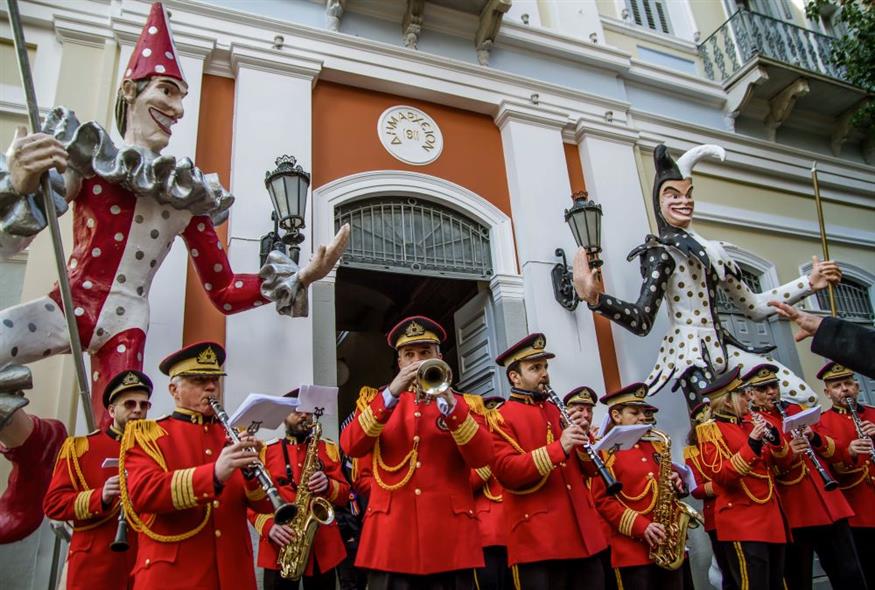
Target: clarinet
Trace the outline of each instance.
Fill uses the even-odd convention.
[[[780,435],[777,429],[773,425],[769,423],[761,413],[757,411],[751,411],[752,420],[755,424],[764,423],[766,427],[766,429],[763,435],[763,440],[768,443],[774,446],[780,446]]]
[[[621,482],[617,481],[610,473],[599,455],[588,442],[581,445],[588,456],[595,466],[606,488],[607,494],[611,495],[615,495],[621,491],[623,486]],[[545,389],[548,396],[559,410],[565,427],[574,423],[562,400],[554,390],[548,385],[544,385]]]
[[[794,438],[801,438],[805,440],[806,444],[805,454],[816,469],[823,481],[824,489],[829,492],[837,489],[838,485],[837,481],[831,476],[817,456],[809,440],[804,434],[800,428],[794,428],[791,433]],[[786,410],[786,402],[779,400],[774,404],[781,416],[782,420],[786,421],[788,417]]]
[[[862,425],[862,421],[857,412],[856,405],[856,400],[850,397],[845,397],[844,400],[847,408],[853,419],[858,438],[863,439],[872,439],[863,432]],[[870,450],[870,461],[875,462],[875,448]]]
[[[274,518],[276,524],[285,524],[291,521],[297,513],[297,508],[296,504],[286,503],[280,496],[268,472],[260,462],[254,461],[253,465],[247,469],[246,475],[253,476],[257,479],[260,485],[265,492],[275,511]],[[224,428],[228,437],[232,443],[240,443],[240,437],[237,431],[231,426],[229,417],[220,402],[215,398],[208,398],[208,402],[215,412],[217,419]]]
[[[116,552],[124,552],[129,550],[128,533],[128,526],[124,509],[124,508],[120,503],[119,508],[119,513],[117,529],[115,537],[110,546],[111,551]]]

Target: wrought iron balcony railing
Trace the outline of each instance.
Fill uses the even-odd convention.
[[[761,14],[740,9],[698,46],[698,53],[702,60],[706,76],[711,80],[726,81],[756,57],[765,58],[835,79],[846,81],[843,69],[836,66],[830,60],[834,38]]]

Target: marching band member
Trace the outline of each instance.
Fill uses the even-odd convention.
[[[818,476],[816,469],[804,455],[808,443],[803,439],[794,439],[791,433],[784,432],[781,410],[790,416],[803,410],[799,405],[790,403],[779,409],[777,404],[784,404],[780,398],[780,386],[775,365],[764,363],[751,368],[742,378],[753,402],[753,409],[761,414],[782,433],[782,439],[793,448],[796,458],[792,464],[778,472],[777,488],[783,511],[792,532],[792,539],[787,548],[785,578],[789,590],[808,590],[812,589],[813,555],[815,551],[834,588],[861,588],[865,586],[863,575],[848,522],[854,513],[841,492],[824,490],[824,483]],[[810,443],[815,450],[825,450],[824,439],[807,429]]]
[[[471,481],[483,550],[485,566],[476,570],[475,577],[477,590],[509,590],[513,588],[511,573],[507,564],[507,545],[503,514],[503,491],[489,466],[471,471]],[[482,427],[489,427],[489,422],[497,419],[498,409],[505,399],[500,396],[484,397],[485,415],[475,414],[475,418]]]
[[[86,436],[70,436],[61,447],[50,486],[43,503],[46,516],[56,520],[68,520],[73,522],[73,534],[68,553],[67,590],[102,589],[128,589],[132,587],[132,571],[137,552],[137,535],[131,530],[128,534],[129,549],[124,552],[109,551],[118,529],[120,503],[119,498],[120,493],[117,461],[122,436],[129,421],[144,419],[151,405],[152,381],[140,371],[131,370],[122,372],[110,379],[103,393],[103,403],[113,421],[105,430],[98,430]],[[115,460],[110,466],[103,466],[107,459]]]
[[[240,436],[242,441],[226,446],[226,430],[217,420],[208,399],[221,399],[220,379],[223,375],[224,349],[213,341],[190,345],[166,357],[159,365],[160,371],[170,376],[169,391],[177,405],[172,415],[156,420],[142,420],[129,423],[122,441],[119,471],[123,478],[121,484],[123,507],[141,533],[135,569],[134,590],[229,589],[255,590],[256,584],[246,512],[247,506],[266,513],[272,507],[256,479],[247,480],[240,471],[257,461],[259,442],[250,436]]]
[[[494,429],[495,460],[493,471],[504,489],[505,525],[508,531],[508,562],[512,568],[516,588],[525,590],[555,588],[601,588],[605,584],[600,554],[608,548],[590,493],[585,484],[585,474],[595,475],[592,463],[578,445],[590,443],[587,431],[575,422],[563,428],[559,409],[545,398],[549,384],[548,359],[556,356],[546,350],[544,334],[534,333],[519,341],[497,357],[495,362],[506,368],[507,378],[512,386],[510,398],[499,410],[501,419]]]
[[[765,590],[783,590],[785,549],[788,538],[785,522],[776,493],[772,466],[789,465],[795,458],[787,444],[766,444],[768,437],[781,443],[775,428],[761,418],[748,418],[749,409],[747,395],[741,391],[740,369],[736,367],[714,379],[700,392],[710,399],[713,418],[696,426],[700,461],[705,474],[712,480],[715,490],[715,521],[718,551],[722,553],[726,567],[723,571],[724,587],[735,590],[754,588]]]
[[[875,409],[858,402],[860,387],[851,370],[830,360],[816,375],[824,382],[824,391],[832,403],[832,408],[821,416],[821,422],[813,428],[820,436],[825,438],[827,449],[823,454],[830,462],[840,487],[855,514],[849,520],[868,588],[875,588],[875,560],[867,558],[875,544],[875,457],[872,438],[875,434]]]
[[[309,478],[307,482],[301,482],[301,475],[311,442],[313,427],[313,413],[293,411],[284,420],[286,432],[285,437],[267,444],[262,451],[260,458],[281,496],[287,502],[294,503],[300,486],[305,484],[313,495],[322,497],[338,507],[345,506],[348,500],[350,488],[341,470],[339,449],[335,442],[323,437],[317,443],[316,451],[320,467]],[[272,513],[261,513],[248,509],[249,520],[260,536],[257,565],[263,569],[263,590],[297,590],[299,582],[282,578],[277,560],[281,547],[296,541],[296,531],[287,524],[277,524]],[[313,540],[303,577],[304,590],[334,590],[337,582],[335,569],[344,559],[346,552],[336,519],[327,525],[319,525]],[[299,390],[295,389],[284,396],[297,398]]]
[[[439,347],[446,337],[444,329],[434,321],[422,316],[413,316],[400,321],[388,334],[388,344],[397,351],[399,371],[388,386],[381,389],[362,388],[357,405],[356,417],[341,434],[341,446],[350,457],[370,456],[372,464],[370,494],[356,565],[369,570],[368,589],[375,590],[398,588],[470,588],[474,583],[474,569],[484,565],[479,533],[469,479],[470,470],[486,467],[492,462],[493,452],[489,433],[474,420],[468,405],[481,401],[479,397],[456,394],[450,386],[435,398],[417,391],[417,373],[423,361],[441,358]]]
[[[607,495],[603,481],[597,477],[592,479],[592,491],[599,511],[612,527],[610,541],[612,564],[618,587],[626,590],[671,589],[683,590],[684,585],[684,572],[682,568],[671,570],[661,568],[654,564],[649,555],[652,548],[666,541],[666,529],[662,523],[653,522],[653,513],[662,483],[659,480],[661,454],[671,451],[660,441],[643,438],[630,449],[616,452],[610,455],[603,453],[608,468],[617,480],[623,483],[623,488],[616,497]],[[645,408],[650,406],[644,402],[648,387],[642,383],[635,383],[603,397],[600,401],[609,408],[610,426],[646,424]],[[680,476],[673,470],[670,476],[671,486],[681,494],[684,490]]]

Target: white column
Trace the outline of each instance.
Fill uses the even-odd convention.
[[[523,104],[502,102],[495,122],[501,130],[519,263],[521,267],[529,332],[544,332],[547,337],[547,347],[558,356],[550,362],[553,387],[561,394],[577,385],[588,384],[600,389],[604,384],[591,312],[583,304],[574,312],[566,311],[554,298],[550,272],[559,259],[554,254],[555,248],[562,248],[570,255],[575,251],[575,242],[564,220],[563,210],[571,205],[571,190],[563,147],[562,128],[569,122],[567,114]]]
[[[286,51],[263,50],[234,44],[231,48],[231,63],[236,75],[232,162],[232,190],[237,200],[231,210],[229,256],[234,272],[257,272],[259,265],[259,239],[272,228],[270,200],[264,185],[264,174],[275,167],[274,159],[283,154],[295,156],[305,170],[311,170],[311,105],[312,89],[322,63],[293,57]],[[225,390],[226,406],[233,410],[249,392],[281,394],[303,383],[313,383],[313,334],[312,317],[294,319],[278,315],[273,304],[227,317],[226,321],[227,377]],[[302,244],[301,263],[306,263],[311,255],[312,203],[309,203],[305,233],[308,239]]]

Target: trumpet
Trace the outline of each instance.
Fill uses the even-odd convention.
[[[800,428],[794,428],[791,433],[794,438],[804,438],[806,445],[805,454],[816,469],[823,481],[825,491],[833,491],[838,487],[838,483],[832,477],[823,465],[815,453],[810,442]],[[778,400],[774,403],[776,408],[785,421],[788,417],[785,402]]]
[[[623,485],[613,477],[607,469],[599,454],[588,443],[581,445],[589,458],[594,464],[599,475],[603,481],[608,495],[615,495],[622,490]],[[545,384],[545,390],[549,398],[556,406],[560,412],[565,427],[573,423],[565,405],[562,400],[558,395],[550,386]]]
[[[863,432],[862,421],[857,411],[857,405],[856,400],[848,396],[844,398],[845,404],[853,420],[858,438],[863,439],[870,439],[873,438],[868,436]],[[875,462],[875,448],[869,451],[870,461]]]
[[[434,358],[423,361],[420,365],[415,378],[415,385],[417,397],[424,398],[439,396],[449,389],[451,385],[452,375],[452,370],[446,362],[440,359]]]
[[[253,465],[245,470],[244,475],[251,477],[255,477],[266,494],[274,509],[274,519],[276,524],[285,524],[291,521],[297,513],[298,509],[295,504],[286,503],[279,494],[268,472],[260,462],[254,461]],[[213,409],[217,419],[222,424],[231,443],[238,443],[241,439],[236,429],[231,426],[229,417],[220,402],[215,398],[208,398],[208,402]]]

